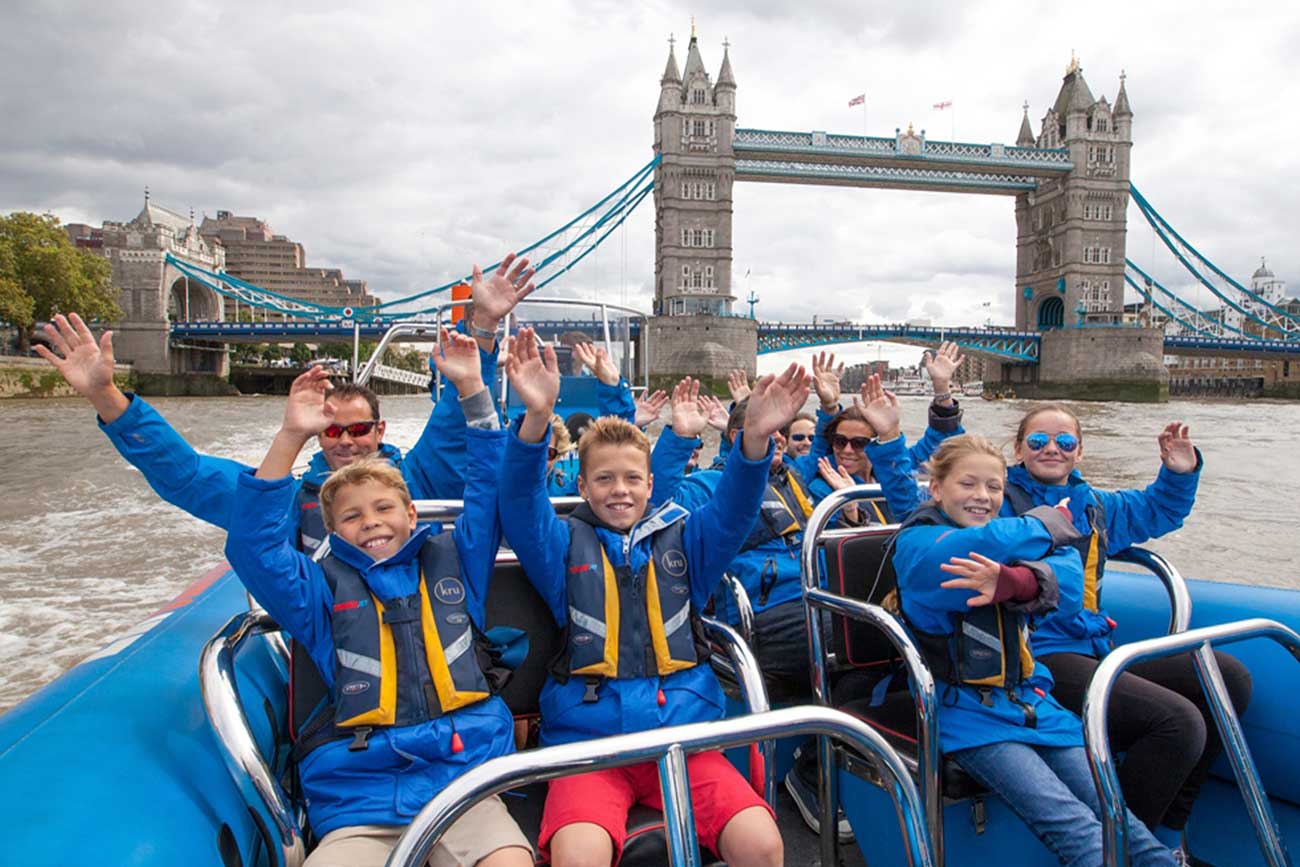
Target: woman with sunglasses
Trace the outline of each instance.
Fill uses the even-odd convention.
[[[1194,502],[1202,461],[1185,425],[1174,421],[1158,434],[1161,467],[1154,482],[1142,490],[1100,491],[1089,486],[1077,469],[1085,451],[1078,419],[1069,409],[1056,403],[1033,407],[1020,421],[1013,450],[1017,465],[1009,468],[1002,515],[1022,515],[1038,505],[1054,506],[1067,500],[1075,527],[1084,535],[1077,544],[1083,565],[1083,611],[1050,615],[1039,621],[1032,637],[1033,654],[1051,670],[1057,686],[1051,692],[1067,707],[1079,714],[1088,684],[1101,658],[1110,651],[1115,623],[1100,606],[1101,584],[1106,556],[1180,528]],[[1197,680],[1190,654],[1135,664],[1117,680],[1110,699],[1108,725],[1113,750],[1127,754],[1119,774],[1127,806],[1182,858],[1181,839],[1193,802],[1222,746]],[[1243,713],[1251,695],[1251,675],[1235,657],[1215,652],[1237,713]]]

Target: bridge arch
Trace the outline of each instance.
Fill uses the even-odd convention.
[[[170,322],[222,321],[223,306],[221,298],[210,288],[181,274],[174,279],[166,291],[166,301],[167,317]]]
[[[1037,309],[1037,327],[1040,331],[1056,329],[1064,327],[1065,321],[1065,314],[1064,303],[1060,297],[1053,296],[1045,299],[1040,302]]]

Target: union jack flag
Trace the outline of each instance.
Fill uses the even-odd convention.
[[[944,110],[951,107],[953,103],[950,99],[933,104],[933,108],[937,110]]]
[[[849,101],[848,104],[849,107],[855,107],[853,106],[864,104],[865,100],[865,93],[857,95]]]

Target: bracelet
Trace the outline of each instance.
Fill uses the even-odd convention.
[[[953,399],[950,392],[946,392],[944,393],[935,393],[933,398],[934,402],[940,402]]]
[[[496,339],[499,325],[491,329],[487,329],[481,328],[474,324],[472,317],[468,323],[469,332],[474,338],[492,339]]]

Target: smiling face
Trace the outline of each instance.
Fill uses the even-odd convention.
[[[931,496],[936,503],[954,522],[963,527],[983,525],[996,516],[1002,504],[1005,484],[1005,467],[1001,459],[987,454],[971,453],[958,458],[946,471],[942,478],[932,478],[930,485]]]
[[[871,465],[865,453],[865,442],[875,436],[875,432],[866,422],[854,419],[845,419],[836,427],[832,440],[832,449],[837,465],[851,474],[867,480],[871,479]],[[853,443],[855,439],[864,444],[862,448],[855,447]],[[842,442],[839,446],[834,445],[836,441]],[[846,440],[836,440],[841,436]]]
[[[366,479],[356,483],[341,485],[334,494],[330,507],[332,531],[376,560],[382,560],[395,554],[407,541],[416,527],[416,510],[414,504],[398,490],[375,479]]]
[[[1045,410],[1029,417],[1022,426],[1023,436],[1016,442],[1014,452],[1016,460],[1022,462],[1032,477],[1039,482],[1052,485],[1064,484],[1083,456],[1081,433],[1073,416],[1059,410]],[[1071,452],[1064,451],[1057,441],[1057,434],[1070,434],[1077,438],[1077,447]],[[1037,451],[1030,448],[1027,439],[1037,433],[1047,434],[1047,444]]]
[[[787,451],[797,457],[805,456],[810,452],[812,443],[811,439],[815,426],[813,421],[806,419],[796,419],[790,425],[790,440],[787,446]]]
[[[621,531],[630,530],[645,514],[653,483],[649,470],[649,459],[644,450],[631,443],[591,443],[584,453],[582,471],[578,479],[579,493],[589,504],[598,519],[611,527]]]
[[[329,437],[323,431],[317,438],[326,462],[331,470],[339,469],[378,451],[382,442],[386,422],[379,419],[367,433],[354,437],[344,429],[338,437]],[[333,424],[345,427],[350,424],[375,421],[375,415],[366,399],[360,396],[354,396],[339,400],[326,400],[335,409]]]

